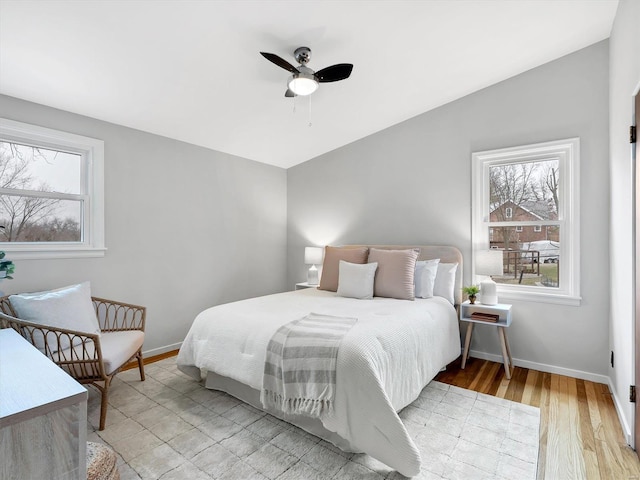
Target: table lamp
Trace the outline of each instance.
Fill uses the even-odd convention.
[[[321,264],[323,260],[324,249],[320,247],[305,247],[304,263],[311,266],[308,271],[308,285],[318,285],[318,270],[316,265]]]
[[[497,292],[497,285],[490,276],[493,275],[503,275],[503,254],[502,250],[492,249],[483,251],[476,252],[475,259],[475,273],[478,275],[484,275],[488,277],[480,283],[480,303],[487,305],[494,305],[498,303]]]

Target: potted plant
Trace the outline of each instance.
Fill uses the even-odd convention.
[[[463,287],[463,293],[467,295],[470,303],[475,305],[475,301],[477,297],[477,295],[480,291],[480,289],[478,285],[469,285],[471,286],[467,286]]]
[[[10,276],[15,272],[15,264],[10,260],[5,260],[5,252],[0,250],[0,279],[5,278],[11,279],[14,277]]]

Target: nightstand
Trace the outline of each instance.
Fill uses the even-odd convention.
[[[469,355],[469,348],[473,331],[474,325],[479,324],[497,327],[498,334],[502,350],[505,375],[507,379],[511,379],[511,371],[513,368],[513,363],[506,329],[511,325],[512,319],[511,313],[512,305],[506,304],[486,305],[478,303],[471,305],[468,300],[460,304],[460,320],[468,323],[462,360],[461,368],[464,369]],[[483,320],[472,319],[471,316],[474,312],[491,314],[500,316],[497,322],[491,322]]]
[[[299,283],[296,283],[295,286],[295,290],[298,290],[310,288],[316,288],[318,287],[317,283],[316,285],[311,285],[307,282],[303,282]]]

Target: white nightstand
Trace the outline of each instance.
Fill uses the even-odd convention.
[[[512,305],[508,304],[485,305],[478,303],[471,305],[468,300],[460,304],[460,320],[468,323],[462,360],[461,368],[464,369],[469,355],[469,350],[474,324],[481,324],[497,327],[498,335],[500,340],[503,356],[503,360],[506,378],[510,380],[513,367],[512,358],[506,330],[511,324],[512,320],[511,311]],[[470,318],[471,314],[475,312],[499,315],[498,322],[490,322],[482,320],[478,320]]]
[[[298,290],[310,288],[316,288],[318,287],[317,283],[316,285],[311,285],[307,282],[303,282],[299,283],[296,283],[295,286],[295,290]]]

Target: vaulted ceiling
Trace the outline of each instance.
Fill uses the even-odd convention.
[[[512,0],[348,1],[199,0],[126,1],[0,0],[0,93],[176,139],[269,164],[287,168],[354,141],[490,85],[609,37],[618,0]],[[335,83],[324,83],[311,97],[284,98],[289,73],[264,59],[259,51],[273,52],[294,64],[293,50],[301,45],[312,48],[310,67],[316,70],[338,63],[354,63],[351,78]]]

